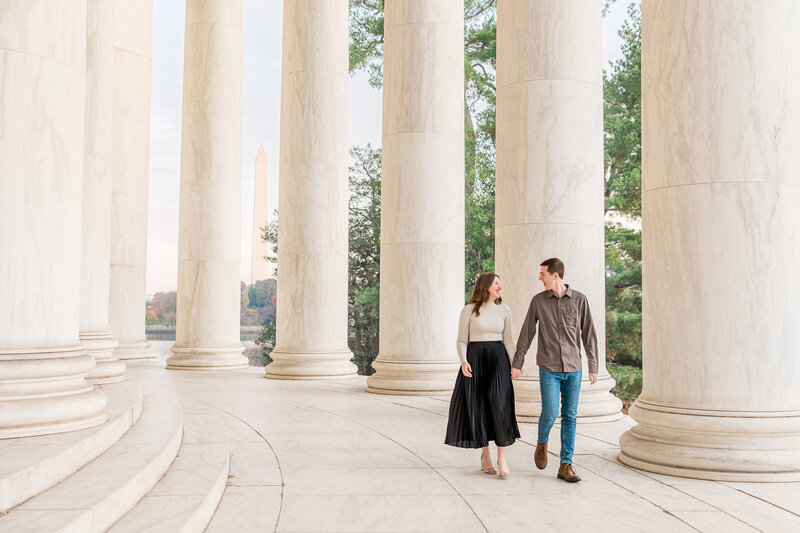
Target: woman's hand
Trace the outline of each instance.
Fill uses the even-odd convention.
[[[466,377],[472,377],[472,371],[471,366],[468,362],[464,361],[461,365],[462,374]]]

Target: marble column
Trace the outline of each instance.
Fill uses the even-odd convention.
[[[167,360],[167,369],[200,370],[248,367],[240,337],[241,188],[242,156],[242,0],[186,0],[180,196],[176,342],[172,348],[173,355]]]
[[[595,0],[558,1],[554,0],[499,0],[498,9],[497,72],[496,232],[496,268],[505,288],[503,298],[511,309],[515,341],[533,295],[544,289],[538,280],[539,264],[549,257],[559,257],[565,264],[565,283],[587,295],[598,335],[599,359],[598,383],[589,386],[586,359],[578,413],[580,421],[603,421],[620,419],[621,402],[609,392],[615,383],[605,368],[605,335],[602,66],[601,9]],[[519,420],[537,421],[541,408],[535,340],[527,355],[522,378],[515,381],[516,410]]]
[[[642,16],[643,238],[643,391],[629,412],[638,424],[620,438],[622,463],[649,471],[695,478],[736,481],[800,481],[800,360],[796,353],[799,344],[800,242],[800,50],[796,34],[800,21],[800,9],[792,2],[738,0],[722,3],[706,0],[685,0],[670,2],[644,2]]]
[[[147,232],[149,159],[150,102],[152,21],[152,0],[115,0],[114,5],[115,18],[114,27],[114,81],[111,218],[110,228],[111,236],[109,296],[109,323],[112,333],[119,343],[113,354],[122,359],[155,357],[150,344],[145,337],[145,288]]]
[[[39,435],[92,427],[105,421],[106,397],[101,390],[84,379],[96,362],[79,343],[82,179],[84,151],[84,81],[86,61],[86,0],[66,0],[55,5],[43,1],[4,3],[0,10],[0,255],[0,434],[0,438]]]
[[[266,377],[280,379],[318,379],[344,377],[357,373],[347,343],[348,237],[348,2],[344,0],[317,1],[299,0],[284,4],[279,207],[276,346],[271,355],[273,362],[266,367]]]
[[[114,4],[105,0],[87,0],[86,83],[82,235],[80,317],[80,340],[84,347],[96,360],[96,365],[86,378],[93,383],[108,383],[124,380],[125,364],[112,353],[118,343],[109,330],[110,218],[112,142],[113,132],[114,57]]]
[[[393,394],[429,394],[451,392],[459,366],[455,345],[458,317],[464,301],[464,162],[463,1],[398,0],[386,3],[385,22],[383,112],[382,215],[380,317],[380,345],[378,358],[373,364],[376,373],[367,380],[369,392]]]

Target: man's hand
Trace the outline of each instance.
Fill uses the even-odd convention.
[[[462,374],[466,377],[472,377],[472,373],[471,366],[467,361],[463,362],[461,366]]]
[[[512,367],[511,371],[511,375],[512,379],[516,379],[522,376],[523,372],[521,369],[514,368]]]
[[[589,381],[592,385],[596,383],[597,381],[597,374],[595,373],[590,373],[589,376]]]

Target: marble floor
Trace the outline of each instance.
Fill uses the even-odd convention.
[[[479,472],[479,452],[452,448],[442,444],[449,398],[388,396],[365,393],[365,377],[326,381],[283,381],[263,379],[263,368],[224,372],[165,371],[160,360],[128,364],[128,378],[174,392],[186,412],[214,412],[226,428],[230,442],[230,474],[224,495],[206,531],[356,532],[583,531],[800,531],[800,483],[758,484],[702,481],[646,473],[631,469],[617,462],[618,436],[634,423],[630,418],[603,424],[579,424],[574,462],[583,482],[572,485],[557,479],[558,427],[551,436],[550,462],[544,471],[534,468],[532,456],[536,440],[536,424],[521,424],[522,438],[507,451],[512,476],[506,480]]]

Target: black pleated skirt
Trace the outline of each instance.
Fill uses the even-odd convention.
[[[500,341],[490,342],[470,342],[467,347],[467,359],[472,369],[472,378],[465,377],[459,369],[450,404],[445,444],[462,448],[480,448],[488,445],[489,441],[494,441],[497,446],[510,446],[520,435],[515,415],[514,392],[510,373],[511,367],[504,344]]]

